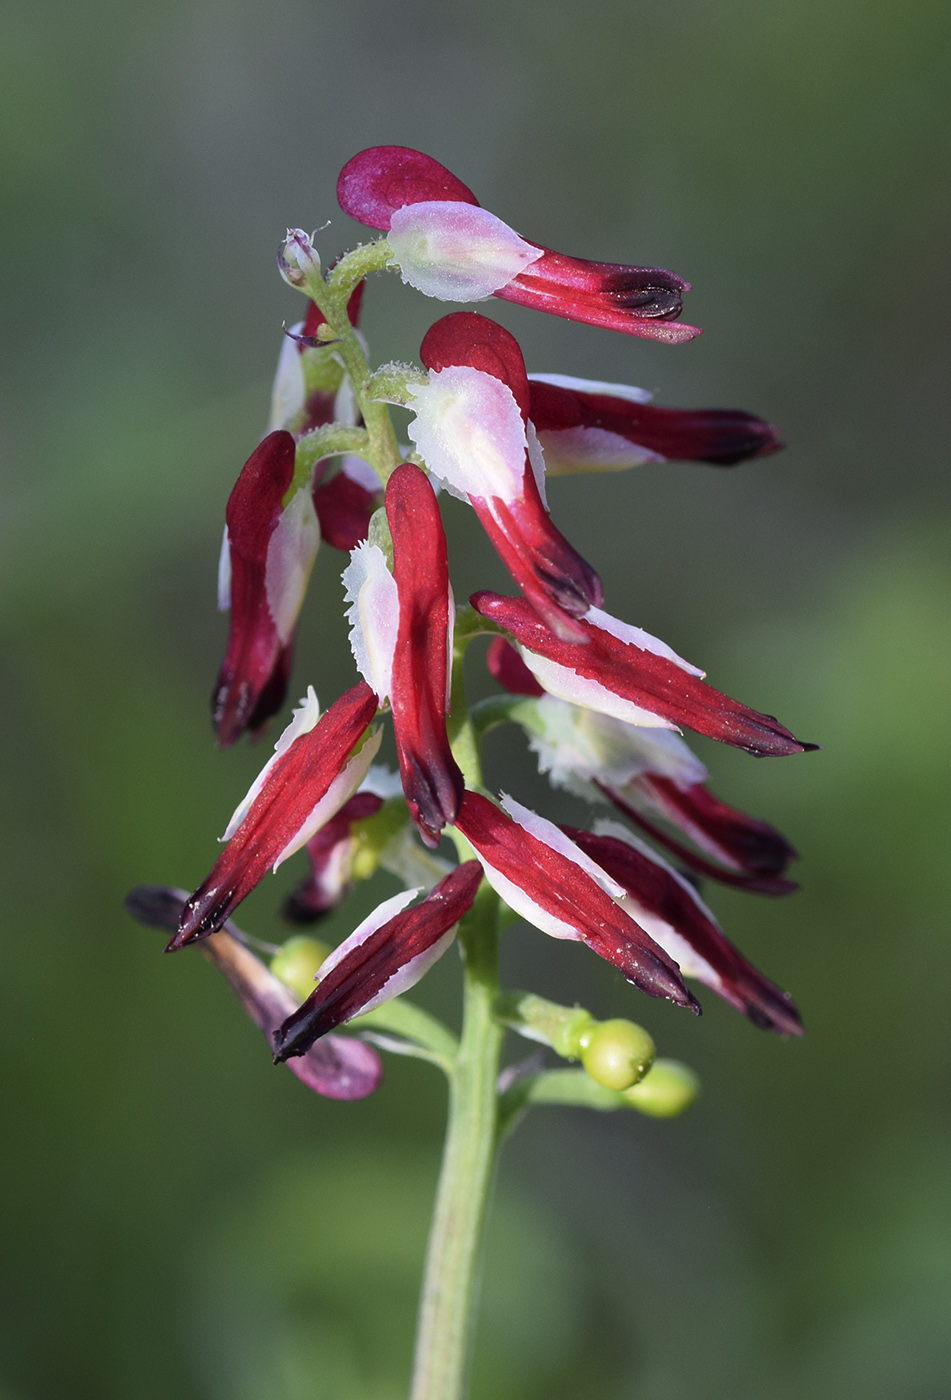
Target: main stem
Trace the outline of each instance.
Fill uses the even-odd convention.
[[[495,1157],[498,1100],[496,1086],[503,1029],[494,1018],[493,1007],[498,990],[498,901],[486,884],[459,930],[464,954],[464,1019],[459,1053],[450,1083],[449,1121],[434,1215],[429,1239],[410,1400],[462,1400],[465,1394],[478,1287],[481,1248]]]

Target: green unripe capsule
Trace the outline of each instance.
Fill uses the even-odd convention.
[[[625,1091],[624,1098],[633,1107],[645,1114],[659,1118],[666,1118],[678,1115],[693,1103],[701,1089],[698,1076],[686,1066],[674,1060],[660,1059],[655,1062],[649,1072],[642,1080]]]
[[[604,1087],[616,1091],[629,1089],[646,1075],[654,1059],[655,1049],[653,1040],[644,1029],[624,1019],[613,1019],[597,1024],[581,1038],[581,1060],[584,1068],[591,1078]]]
[[[315,977],[320,967],[331,951],[329,947],[317,939],[299,934],[288,939],[277,954],[271,959],[270,966],[272,972],[303,1000],[309,997],[315,986]]]

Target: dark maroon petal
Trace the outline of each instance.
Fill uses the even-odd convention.
[[[297,738],[277,760],[244,819],[203,884],[187,902],[178,933],[170,942],[167,951],[174,951],[218,929],[275,862],[344,767],[351,752],[361,738],[377,710],[377,698],[363,680],[330,706],[313,729]]]
[[[328,482],[314,485],[313,502],[320,526],[321,539],[337,549],[348,552],[367,537],[371,517],[379,502],[379,493],[372,492],[341,469]]]
[[[252,1021],[270,1038],[279,1025],[292,1013],[296,997],[245,945],[240,930],[229,924],[227,928],[208,937],[200,946],[206,957],[220,969],[236,992]],[[345,1100],[361,1099],[372,1093],[381,1081],[383,1069],[380,1057],[369,1044],[343,1037],[331,1036],[288,1068],[308,1087],[324,1097]],[[171,933],[176,928],[186,900],[185,891],[163,886],[140,886],[127,897],[126,908],[139,922]]]
[[[681,790],[672,780],[645,774],[640,783],[646,795],[664,814],[673,820],[699,844],[727,864],[752,873],[781,874],[792,860],[799,859],[796,850],[779,831],[764,821],[752,817],[725,804],[702,783]]]
[[[612,264],[569,257],[546,249],[542,256],[495,294],[500,298],[580,322],[673,344],[691,340],[701,333],[698,328],[680,323],[671,324],[682,310],[682,295],[691,285],[667,269]]]
[[[596,835],[570,827],[563,827],[565,834],[624,888],[644,911],[666,922],[712,970],[719,983],[713,989],[758,1026],[788,1035],[802,1035],[802,1024],[791,998],[756,970],[729,942],[687,886],[679,881],[669,869],[620,840],[606,835]]]
[[[760,756],[783,755],[817,748],[799,741],[773,717],[754,711],[721,693],[666,658],[619,639],[587,622],[579,622],[587,637],[586,645],[560,640],[525,600],[504,598],[491,592],[479,592],[469,599],[477,612],[504,627],[528,650],[568,668],[630,702],[669,721]]]
[[[280,430],[267,435],[247,461],[231,494],[226,511],[231,563],[231,602],[229,642],[212,698],[213,723],[220,745],[227,748],[247,729],[258,732],[283,703],[291,664],[293,639],[283,646],[268,608],[265,576],[268,544],[281,515],[283,498],[293,479],[296,447],[290,433]]]
[[[491,640],[487,655],[487,665],[490,673],[499,684],[510,693],[536,697],[545,694],[544,690],[515,649],[505,638],[498,636]]]
[[[651,995],[663,997],[698,1011],[699,1006],[682,982],[677,966],[639,925],[635,923],[585,871],[567,857],[538,839],[480,794],[466,791],[456,824],[487,864],[519,888],[544,912],[578,930],[588,947],[618,968],[629,982]]]
[[[343,168],[338,179],[337,196],[341,208],[351,217],[367,226],[385,231],[389,229],[392,213],[409,204],[437,201],[453,201],[478,205],[478,201],[468,188],[437,161],[417,151],[399,146],[381,146],[367,149],[354,156]]]
[[[386,511],[394,548],[393,572],[399,599],[400,620],[392,670],[391,699],[395,737],[404,792],[411,813],[428,845],[437,845],[444,824],[454,821],[463,793],[463,777],[450,751],[446,725],[449,666],[449,577],[446,541],[435,493],[425,474],[416,466],[406,462],[393,472],[386,489]]]
[[[456,312],[443,317],[430,328],[423,340],[420,349],[421,360],[426,368],[435,372],[453,366],[466,366],[489,374],[508,386],[512,392],[524,420],[529,416],[530,388],[522,353],[517,341],[505,328],[485,316],[470,312]]]
[[[304,1054],[319,1037],[358,1014],[380,994],[393,977],[414,960],[422,956],[459,921],[472,905],[483,875],[478,861],[467,861],[444,878],[420,904],[398,913],[342,958],[321,981],[305,1003],[284,1021],[273,1037],[276,1061]]]
[[[670,835],[665,829],[649,818],[616,789],[596,781],[595,785],[614,806],[654,840],[660,844],[691,870],[727,886],[740,888],[747,892],[771,896],[781,896],[795,892],[799,887],[797,883],[775,874],[726,869],[706,859]],[[669,820],[677,820],[672,815]]]
[[[293,923],[308,924],[315,922],[340,905],[352,888],[351,871],[353,848],[353,824],[376,814],[383,805],[383,798],[369,792],[358,792],[308,841],[305,848],[311,863],[311,876],[288,897],[283,909],[284,918]]]
[[[776,429],[761,419],[739,410],[693,410],[666,408],[531,380],[530,417],[539,435],[578,427],[598,429],[616,434],[641,447],[668,459],[703,461],[722,466],[774,452],[782,446]]]

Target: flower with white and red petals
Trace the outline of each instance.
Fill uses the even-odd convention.
[[[242,1002],[250,1018],[269,1039],[293,1012],[296,1002],[293,992],[250,951],[240,930],[228,921],[224,927],[201,942],[201,951],[222,972]],[[341,1036],[329,1036],[287,1067],[307,1087],[321,1096],[338,1100],[359,1100],[375,1091],[382,1079],[383,1065],[375,1049],[359,1039]],[[162,886],[139,886],[126,899],[126,909],[140,923],[174,932],[187,896],[184,891]]]
[[[455,824],[475,849],[490,885],[516,913],[552,937],[581,941],[620,970],[627,980],[644,992],[699,1010],[694,998],[685,988],[677,965],[622,906],[627,891],[552,823],[503,795],[504,812],[482,795],[467,790]]]
[[[703,683],[703,672],[681,659],[662,641],[593,607],[576,623],[585,638],[580,644],[559,639],[526,600],[507,598],[484,590],[469,599],[478,613],[507,630],[517,642],[523,660],[547,693],[643,727],[674,729],[681,725],[759,756],[804,752],[817,746],[801,743],[773,717],[754,711]]]
[[[381,702],[389,698],[404,793],[411,813],[428,845],[435,846],[446,823],[453,822],[463,793],[463,778],[450,752],[445,722],[448,710],[454,606],[450,587],[446,542],[435,492],[423,472],[414,464],[404,463],[392,474],[386,488],[385,505],[393,546],[392,572],[379,545],[364,543],[353,551],[351,563],[343,575],[349,603],[350,641],[358,668]]]
[[[622,469],[667,459],[700,461],[727,467],[777,450],[782,446],[775,427],[741,410],[663,408],[650,404],[650,393],[633,387],[552,374],[530,374],[530,416],[545,455],[546,470],[553,475]]]
[[[397,146],[381,146],[362,151],[343,167],[337,185],[338,201],[345,212],[363,224],[384,231],[403,280],[425,294],[447,301],[478,301],[491,295],[577,321],[673,344],[693,339],[700,330],[676,321],[682,310],[682,294],[691,285],[669,270],[596,262],[562,255],[523,238],[483,207],[469,189],[438,162],[420,152]]]
[[[283,501],[293,479],[295,467],[295,441],[290,433],[281,429],[266,436],[245,464],[228,501],[219,582],[219,608],[231,610],[229,643],[212,698],[213,723],[221,746],[233,744],[247,728],[256,735],[281,706],[286,693],[298,617],[320,541],[320,532],[309,483],[297,490],[285,508]]]
[[[355,823],[376,815],[383,805],[383,798],[369,791],[358,791],[341,808],[305,845],[311,867],[311,876],[288,897],[283,910],[284,917],[292,923],[305,924],[314,923],[339,906],[352,890],[352,870],[356,844],[353,828]]]
[[[338,470],[331,476],[318,475],[324,463],[318,463],[313,492],[313,501],[320,527],[322,541],[343,552],[349,552],[367,537],[372,513],[381,505],[382,487],[375,470],[361,458],[348,454],[341,459]]]
[[[802,1035],[801,1021],[792,999],[755,969],[727,940],[715,919],[693,888],[655,853],[617,823],[600,822],[592,833],[569,827],[561,828],[575,844],[626,891],[621,905],[666,953],[678,963],[682,973],[704,983],[758,1026],[788,1035]]]
[[[523,358],[516,340],[503,327],[475,313],[456,313],[441,319],[429,330],[421,345],[421,357],[429,372],[428,383],[410,388],[411,406],[416,416],[407,430],[431,473],[455,496],[470,502],[513,578],[560,636],[580,636],[571,619],[603,600],[600,578],[550,521],[544,491],[544,464],[528,418],[529,393]]]
[[[647,729],[546,694],[514,649],[503,637],[494,638],[487,659],[490,671],[507,690],[534,698],[513,716],[526,730],[542,771],[554,785],[591,800],[606,799],[693,869],[718,881],[762,894],[779,895],[793,892],[798,886],[782,876],[789,862],[797,857],[794,848],[775,828],[720,801],[706,786],[707,769],[674,731]],[[646,813],[663,816],[720,865],[703,858],[656,824]]]
[[[266,873],[300,849],[346,803],[362,782],[382,740],[379,731],[363,738],[378,708],[376,696],[362,680],[336,701],[322,717],[312,686],[275,746],[275,752],[235,812],[222,839],[228,843],[206,880],[187,901],[177,935],[168,943],[171,952],[217,930]]]
[[[406,907],[421,891],[409,889],[383,902],[320,966],[316,990],[279,1028],[274,1036],[275,1057],[278,1061],[307,1053],[317,1039],[339,1025],[410,989],[448,948],[455,936],[458,923],[473,903],[483,875],[480,863],[470,860],[453,869],[417,906]]]

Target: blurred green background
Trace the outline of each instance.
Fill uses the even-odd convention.
[[[382,1091],[356,1106],[319,1102],[270,1059],[228,989],[196,954],[162,959],[160,938],[131,924],[120,900],[143,879],[194,886],[216,857],[215,838],[269,747],[214,751],[206,703],[226,635],[212,597],[224,501],[262,427],[281,326],[298,308],[273,267],[284,226],[323,224],[328,254],[358,237],[333,200],[338,167],[364,145],[399,142],[432,152],[523,234],[569,253],[671,266],[695,283],[684,315],[706,334],[675,350],[493,304],[488,311],[518,334],[530,367],[639,384],[668,404],[745,406],[781,425],[789,450],[731,473],[680,464],[551,485],[553,514],[604,577],[609,607],[707,667],[713,682],[824,745],[822,753],[766,763],[703,745],[723,796],[779,824],[803,852],[801,894],[781,902],[707,891],[739,947],[798,998],[810,1033],[802,1044],[771,1040],[707,996],[701,1021],[642,998],[593,958],[522,927],[507,937],[509,983],[639,1020],[704,1079],[699,1105],[676,1123],[542,1109],[521,1128],[501,1163],[478,1349],[476,1395],[496,1400],[939,1399],[951,1387],[947,850],[951,757],[948,722],[951,503],[946,464],[949,294],[947,73],[951,10],[939,0],[609,0],[448,4],[425,0],[174,0],[156,5],[10,0],[0,20],[4,305],[2,581],[5,917],[2,966],[2,1400],[394,1400],[405,1392],[418,1278],[444,1115],[444,1090],[429,1067],[390,1059]],[[323,550],[302,624],[294,695],[312,680],[325,704],[351,682],[335,555]],[[439,306],[382,277],[366,296],[365,327],[377,360],[412,356]],[[579,818],[580,805],[550,798],[515,736],[499,735],[489,753],[492,779],[550,814]],[[503,582],[502,571],[461,506],[448,507],[457,596]],[[249,900],[240,921],[262,937],[280,937],[279,897],[301,874],[294,861]],[[419,989],[420,1000],[453,1016],[459,961],[450,954]],[[358,898],[361,911],[392,888],[384,877]]]

